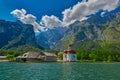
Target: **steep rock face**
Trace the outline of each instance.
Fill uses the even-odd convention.
[[[39,32],[35,33],[36,35],[36,37],[40,45],[41,45],[45,48],[48,49],[52,49],[57,41],[58,41],[63,37],[65,32],[67,29],[68,28],[62,27],[57,27],[53,29],[48,29],[48,30],[43,32]]]
[[[37,47],[42,48],[37,43],[36,39],[35,38],[33,27],[30,25],[22,24],[22,23],[18,21],[16,22],[12,22],[1,20],[0,21],[0,48],[5,49],[26,49],[34,47],[39,48]]]
[[[53,49],[64,49],[66,46],[71,45],[72,45],[73,48],[78,49],[115,49],[119,50],[120,48],[120,13],[115,13],[117,14],[111,14],[104,17],[96,16],[92,17],[85,21],[81,22],[76,22],[70,26],[63,38],[57,43],[55,48]]]

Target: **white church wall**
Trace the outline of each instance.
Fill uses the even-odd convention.
[[[69,54],[71,53],[67,54],[64,54],[63,57],[63,61],[76,61],[76,54],[71,54],[73,53]]]
[[[67,61],[67,55],[65,54],[63,54],[63,61]]]

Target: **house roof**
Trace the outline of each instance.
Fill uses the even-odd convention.
[[[6,58],[6,56],[0,56],[0,58]]]
[[[40,54],[39,52],[28,52],[26,53],[25,53],[21,56],[16,57],[18,58],[39,58]]]
[[[16,57],[19,58],[41,58],[41,56],[53,56],[58,57],[53,53],[43,52],[43,54],[41,54],[38,52],[29,52],[25,53],[21,56]]]
[[[44,52],[44,55],[47,56],[57,56],[53,53]]]

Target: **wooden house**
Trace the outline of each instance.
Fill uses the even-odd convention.
[[[7,61],[9,60],[5,57],[7,56],[0,56],[0,61]]]
[[[57,60],[57,56],[53,53],[44,52],[43,54],[45,55],[42,55],[42,60],[48,62],[56,62]]]
[[[40,52],[26,52],[28,53],[24,53],[22,56],[18,56],[16,59],[16,61],[21,62],[39,62],[43,61],[45,62],[49,62],[52,61],[50,62],[57,61],[57,56],[55,54],[46,52],[38,53]]]
[[[21,56],[19,56],[15,59],[18,61],[23,62],[29,61],[27,62],[35,62],[33,61],[37,62],[35,61],[41,61],[42,58],[41,53],[37,52],[30,52],[32,51],[25,53]]]

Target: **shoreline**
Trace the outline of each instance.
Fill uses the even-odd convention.
[[[108,64],[115,63],[119,63],[120,65],[120,62],[113,62],[101,61],[95,61],[97,62],[89,61],[82,61],[70,62],[61,61],[51,62],[37,62],[39,61],[35,62],[19,62],[6,60],[0,60],[0,64],[2,62],[12,63],[10,62],[15,63],[81,63],[82,65],[82,63],[95,64],[100,64],[98,63],[102,64],[100,63]]]
[[[9,62],[9,60],[0,60],[0,62]]]

